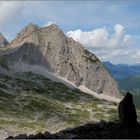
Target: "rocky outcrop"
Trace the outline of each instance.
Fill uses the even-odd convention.
[[[127,92],[127,93],[124,98],[119,104],[118,111],[119,109],[119,117],[121,122],[126,124],[133,125],[137,124],[137,116],[135,106],[133,102],[133,97],[131,93]]]
[[[81,86],[82,85],[86,87],[92,91],[100,94],[104,93],[110,96],[117,97],[119,96],[119,92],[118,87],[116,82],[97,57],[86,49],[78,42],[74,41],[73,39],[68,37],[59,29],[57,25],[53,24],[47,27],[39,27],[31,23],[25,27],[9,45],[6,51],[0,53],[0,58],[6,57],[6,61],[9,67],[9,71],[13,72],[18,70],[23,64],[28,64],[29,67],[25,70],[27,71],[31,68],[28,68],[33,65],[38,65],[44,69],[44,67],[49,71],[63,77],[71,82],[77,86]]]
[[[3,35],[4,34],[0,33],[0,47],[6,47],[4,46],[8,45],[9,42],[7,40]]]
[[[118,122],[110,122],[100,121],[100,122],[93,124],[89,123],[81,126],[70,129],[71,128],[63,130],[57,133],[52,134],[46,131],[45,133],[39,133],[35,135],[33,134],[27,136],[26,134],[21,134],[15,137],[13,137],[11,136],[6,139],[139,139],[140,137],[140,124],[134,125],[136,126],[131,126],[124,124],[122,124]]]

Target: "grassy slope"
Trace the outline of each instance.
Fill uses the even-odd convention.
[[[36,132],[46,130],[53,131],[57,131],[66,127],[78,125],[90,121],[98,121],[102,119],[107,120],[112,120],[117,119],[117,104],[103,100],[100,100],[93,97],[78,90],[72,90],[60,83],[54,82],[40,75],[38,75],[28,72],[30,73],[17,74],[15,78],[10,77],[5,75],[0,75],[0,125],[4,127],[7,125],[16,126],[18,129],[29,128],[36,131]]]

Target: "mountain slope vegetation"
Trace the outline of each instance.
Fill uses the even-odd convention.
[[[137,76],[131,76],[118,80],[119,81],[119,85],[120,89],[133,92],[134,93],[138,95],[140,94],[140,75],[135,75]]]
[[[82,92],[76,89],[71,89],[61,83],[56,82],[48,79],[41,75],[38,75],[31,72],[24,73],[16,73],[15,75],[9,76],[0,73],[0,115],[1,113],[0,122],[1,128],[9,135],[14,135],[25,132],[29,134],[30,133],[36,133],[40,131],[44,131],[47,130],[51,132],[55,132],[61,129],[71,126],[75,126],[86,122],[93,121],[98,121],[102,119],[107,120],[113,120],[117,118],[117,104],[109,101],[96,99],[92,96]]]
[[[103,63],[114,77],[117,79],[122,79],[127,77],[130,76],[140,75],[140,64],[134,65],[121,64],[117,64],[115,65],[109,62],[103,62]]]
[[[128,91],[133,93],[134,101],[136,106],[139,107],[140,107],[140,101],[139,103],[140,99],[140,64],[135,65],[119,64],[115,65],[110,63],[111,62],[104,62],[104,64],[108,69],[113,76],[115,77],[118,82],[118,83],[120,90],[127,92]]]

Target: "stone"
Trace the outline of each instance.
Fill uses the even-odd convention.
[[[40,132],[38,133],[34,136],[34,139],[43,139],[44,137],[44,135]]]
[[[25,134],[21,134],[15,137],[13,138],[16,139],[27,139],[27,135]]]
[[[5,139],[14,139],[14,137],[12,136],[10,136]]]
[[[36,136],[34,134],[30,134],[28,137],[28,139],[32,139]]]
[[[118,108],[119,114],[119,116],[121,123],[130,124],[137,124],[137,116],[135,106],[133,102],[133,97],[131,93],[127,92],[127,93],[124,98],[119,104]]]
[[[51,134],[47,131],[45,131],[43,135],[44,135],[44,138],[51,138]]]

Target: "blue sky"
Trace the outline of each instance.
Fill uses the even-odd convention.
[[[8,40],[12,40],[21,29],[26,25],[31,22],[37,23],[40,27],[50,22],[54,22],[69,36],[80,42],[91,51],[95,53],[102,61],[110,61],[114,63],[127,63],[131,64],[140,63],[140,15],[139,17],[140,11],[140,1],[136,0],[131,1],[127,0],[121,0],[117,1],[113,0],[103,1],[41,1],[0,1],[0,31],[6,36]]]

